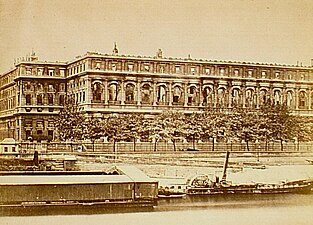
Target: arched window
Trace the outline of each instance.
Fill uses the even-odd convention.
[[[213,102],[213,92],[212,88],[208,87],[206,87],[205,89],[204,87],[203,96],[204,97],[203,100],[204,105],[211,106]]]
[[[267,91],[265,90],[261,90],[260,93],[260,98],[259,96],[260,100],[259,98],[260,102],[260,105],[262,105],[266,104],[267,100],[267,96],[266,98],[267,94]]]
[[[225,95],[225,89],[223,88],[219,88],[217,92],[217,101],[218,107],[224,107],[226,102]]]
[[[181,97],[182,93],[181,88],[179,86],[175,86],[173,90],[173,103],[177,103],[176,104],[180,102],[181,101]]]
[[[26,97],[26,105],[31,105],[31,94],[27,94]]]
[[[135,95],[134,94],[135,86],[132,84],[128,84],[127,83],[125,92],[126,96],[126,102],[130,103],[134,102]]]
[[[231,94],[232,100],[232,105],[233,107],[238,106],[241,104],[241,97],[240,90],[237,88],[236,88],[232,90],[232,96]]]
[[[279,90],[275,90],[274,93],[274,104],[278,105],[281,104],[281,92]]]
[[[142,95],[141,99],[142,103],[150,103],[151,101],[151,86],[149,84],[145,84],[142,86],[141,95]]]
[[[293,109],[293,95],[292,91],[288,91],[287,94],[287,102],[286,102],[288,107],[292,107]]]
[[[302,90],[299,94],[299,107],[300,109],[304,109],[306,106],[306,93],[303,91]]]
[[[119,93],[118,89],[118,85],[114,83],[110,85],[109,88],[109,101],[117,101],[118,99],[118,91]]]
[[[40,94],[38,95],[37,96],[37,105],[42,105],[43,103],[42,99],[42,95]]]
[[[196,104],[197,100],[196,98],[197,96],[197,91],[196,87],[192,86],[191,86],[188,91],[188,105],[192,105]]]
[[[166,87],[165,85],[161,85],[158,87],[157,96],[157,101],[160,102],[165,103],[166,101]]]
[[[102,99],[102,88],[101,83],[97,82],[93,84],[93,100],[96,102],[100,102]]]

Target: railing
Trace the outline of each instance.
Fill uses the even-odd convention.
[[[82,142],[46,142],[36,143],[27,141],[19,144],[19,152],[32,152],[36,150],[44,153],[61,152],[97,152],[112,153],[117,152],[121,153],[134,152],[174,152],[174,147],[173,143],[163,142],[154,143],[150,142],[135,142],[135,146],[133,142],[115,142],[115,150],[112,142],[105,142],[97,141],[94,143],[86,141]],[[249,151],[245,143],[214,143],[214,149],[212,142],[195,143],[195,149],[193,149],[193,144],[191,143],[176,142],[175,145],[176,152],[190,151],[209,152],[223,152],[227,151],[238,152],[249,152],[253,153],[262,152],[269,152],[267,153],[276,152],[284,153],[291,152],[313,152],[313,143],[283,143],[283,151],[279,142],[271,142],[266,145],[262,142],[249,144]]]

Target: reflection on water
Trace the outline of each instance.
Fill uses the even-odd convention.
[[[74,224],[78,225],[101,224],[122,224],[135,225],[158,224],[174,225],[193,224],[251,224],[282,224],[286,225],[290,224],[312,224],[313,218],[313,194],[304,195],[296,194],[282,194],[278,195],[248,195],[224,196],[193,196],[182,199],[170,199],[160,200],[158,206],[148,212],[136,211],[131,212],[125,211],[118,211],[108,213],[99,208],[92,211],[85,211],[85,215],[77,215],[77,212],[71,211],[60,213],[65,215],[43,215],[39,216],[34,211],[35,216],[4,217],[0,218],[0,225],[23,224],[23,225],[50,224]]]

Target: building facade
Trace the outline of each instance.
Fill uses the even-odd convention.
[[[293,113],[306,116],[313,116],[313,67],[254,63],[199,60],[189,57],[184,59],[170,58],[163,57],[163,53],[160,49],[154,57],[120,55],[116,46],[111,54],[104,54],[89,52],[69,62],[41,62],[34,53],[22,61],[16,63],[14,69],[0,76],[0,140],[9,137],[19,141],[34,140],[53,140],[55,135],[54,124],[54,119],[64,104],[65,96],[69,94],[75,97],[80,109],[90,115],[99,116],[114,113],[129,113],[136,112],[148,114],[155,114],[167,110],[182,110],[187,113],[199,111],[209,108],[221,108],[230,110],[234,107],[242,107],[257,110],[267,101],[277,104],[287,104]]]

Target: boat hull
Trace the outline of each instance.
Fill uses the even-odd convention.
[[[46,215],[61,215],[84,214],[97,214],[104,213],[127,212],[150,211],[157,205],[157,201],[145,201],[135,201],[127,202],[123,201],[109,202],[104,201],[102,202],[90,202],[86,203],[76,202],[60,203],[62,202],[54,203],[38,203],[16,204],[12,204],[0,205],[0,216],[13,216]]]
[[[263,185],[258,184],[248,185],[231,185],[227,186],[205,187],[190,187],[186,190],[188,195],[223,195],[246,194],[279,194],[292,193],[307,194],[312,192],[312,187],[313,183],[309,182],[300,181],[298,182],[294,182],[285,184]]]

